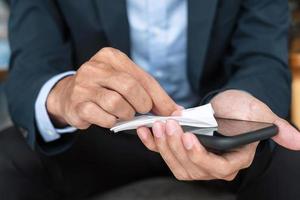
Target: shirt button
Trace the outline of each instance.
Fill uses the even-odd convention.
[[[163,78],[164,77],[164,73],[160,70],[158,70],[154,73],[155,77],[159,78]]]
[[[52,131],[48,129],[46,131],[48,135],[54,136],[52,135],[56,134]]]

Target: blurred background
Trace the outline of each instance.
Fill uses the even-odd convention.
[[[9,9],[8,4],[6,0],[0,0],[0,130],[1,130],[11,125],[11,122],[8,113],[6,104],[6,100],[4,96],[3,89],[3,82],[7,74],[9,59],[10,54],[8,41],[7,38],[7,25],[9,13]]]
[[[292,23],[290,31],[290,42],[289,46],[290,50],[290,57],[289,55],[290,66],[292,70],[293,77],[292,106],[291,113],[292,121],[300,128],[300,0],[290,0],[289,4],[291,12]],[[3,82],[7,74],[10,53],[9,48],[7,37],[7,24],[8,20],[9,12],[8,0],[0,0],[0,130],[11,125],[11,121],[8,114],[6,102],[3,92]]]
[[[8,62],[9,55],[9,51],[7,39],[7,22],[9,13],[8,12],[8,7],[5,1],[1,0],[0,1],[0,70],[6,70]]]
[[[292,107],[291,114],[292,120],[296,125],[296,126],[300,127],[300,0],[290,0],[289,2],[291,11],[291,15],[292,21],[290,33],[290,46],[289,44],[290,51],[289,60],[291,69],[292,69],[293,80],[292,87]]]

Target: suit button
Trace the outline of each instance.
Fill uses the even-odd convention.
[[[29,133],[27,129],[20,127],[19,129],[23,137],[26,138],[28,137]]]
[[[46,131],[48,135],[53,136],[56,134],[51,130],[47,129]]]

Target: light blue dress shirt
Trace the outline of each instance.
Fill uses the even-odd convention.
[[[154,77],[174,100],[179,104],[187,108],[199,104],[199,97],[192,91],[187,78],[187,69],[186,65],[187,51],[187,0],[162,0],[158,1],[148,0],[127,0],[127,10],[130,29],[131,53],[133,61]],[[75,73],[75,71],[65,72],[54,77],[45,83],[40,92],[36,101],[35,108],[35,115],[38,128],[44,140],[48,142],[58,139],[61,134],[77,130],[71,126],[64,129],[56,129],[50,121],[45,105],[48,94],[55,83],[64,77]]]

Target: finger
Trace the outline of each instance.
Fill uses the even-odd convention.
[[[172,153],[168,146],[165,136],[165,127],[163,123],[161,122],[155,122],[152,129],[153,131],[154,139],[158,150],[164,160],[174,175],[178,180],[186,180],[188,179],[188,175],[186,171],[180,163],[175,157]]]
[[[177,105],[177,109],[170,115],[175,116],[181,116],[182,110],[184,110],[184,107]]]
[[[145,146],[150,150],[156,152],[158,152],[155,142],[150,130],[148,129],[150,128],[144,127],[139,127],[137,130],[137,134],[140,139]]]
[[[185,147],[183,146],[182,137],[184,133],[180,125],[174,120],[167,120],[166,125],[166,132],[167,137],[166,137],[168,145],[171,151],[175,157],[185,169],[189,175],[192,179],[200,179],[202,174],[202,170],[199,168],[202,166],[197,167],[189,158],[186,151]]]
[[[135,114],[135,111],[133,107],[118,93],[109,89],[101,88],[97,90],[97,95],[94,96],[94,102],[96,103],[104,110],[108,113],[115,116],[116,117],[123,120],[128,120],[133,118]]]
[[[236,177],[239,172],[240,171],[237,171],[233,173],[228,176],[224,177],[223,180],[229,181],[233,181]]]
[[[272,138],[275,142],[284,147],[291,150],[300,150],[300,132],[290,124],[286,121],[283,119],[276,119],[274,123],[278,128],[279,129],[278,134],[274,137]]]
[[[129,59],[127,55],[118,50],[110,48],[106,48],[99,51],[96,55],[91,58],[91,60],[105,61],[106,57],[106,62],[110,62],[117,71],[121,71],[129,74],[139,81],[151,97],[153,104],[153,112],[159,115],[169,115],[176,110],[176,104],[169,96],[154,78],[151,76]]]
[[[151,98],[145,90],[137,80],[131,76],[125,73],[115,71],[113,75],[108,79],[104,80],[101,84],[103,86],[117,92],[125,98],[132,106],[137,112],[142,113],[148,113],[152,108],[152,102]]]
[[[77,108],[77,112],[79,117],[85,121],[89,122],[89,123],[97,125],[101,127],[107,128],[111,128],[116,122],[116,117],[113,116],[108,113],[101,108],[99,106],[92,102],[83,102],[85,103],[81,103]]]
[[[229,162],[221,156],[212,153],[207,151],[200,143],[194,134],[190,133],[186,133],[184,136],[184,141],[188,154],[189,157],[196,165],[201,166],[206,170],[209,174],[217,179],[224,179],[239,169],[236,167],[231,166]]]
[[[182,135],[182,140],[185,148],[186,148],[188,156],[193,163],[199,167],[200,167],[203,174],[201,180],[212,180],[217,178],[215,174],[215,169],[214,171],[211,167],[207,166],[209,163],[215,165],[214,160],[212,159],[208,159],[206,154],[208,153],[202,146],[201,144],[196,144],[199,143],[196,137],[191,133],[187,133],[189,132],[186,133]],[[199,145],[198,147],[196,146]],[[217,177],[220,178],[222,177]],[[196,149],[197,147],[197,151]]]
[[[234,151],[222,155],[228,162],[232,167],[234,171],[235,168],[237,170],[248,168],[251,165],[255,155],[257,144],[258,146],[258,142],[256,142],[244,146]],[[234,173],[235,171],[231,172]]]
[[[67,124],[69,124],[69,125],[78,129],[84,130],[85,129],[89,128],[91,125],[92,124],[84,120],[78,115],[76,110],[71,110],[70,112],[65,115],[67,115],[66,120]]]

